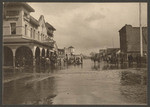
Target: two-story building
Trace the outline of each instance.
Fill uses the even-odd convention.
[[[126,61],[128,57],[128,55],[132,54],[133,58],[134,57],[138,54],[140,54],[140,28],[138,27],[133,27],[130,25],[126,25],[124,26],[119,30],[120,42],[120,49],[123,54],[124,54],[125,58]],[[148,38],[147,31],[147,27],[142,27],[142,34],[143,42],[142,40],[143,44],[143,52],[145,56],[147,54]]]
[[[35,11],[32,7],[25,2],[4,2],[3,7],[3,65],[6,66],[13,66],[13,67],[17,66],[32,65],[39,64],[41,58],[49,58],[52,52],[56,51],[58,49],[55,49],[57,44],[56,43],[53,39],[54,38],[54,34],[53,34],[56,29],[50,24],[47,21],[46,23],[44,17],[42,14],[38,20],[31,16],[30,13]]]
[[[67,48],[65,47],[64,46],[65,54],[65,55],[69,56],[67,57],[69,58],[75,54],[75,48],[72,46],[71,46]]]

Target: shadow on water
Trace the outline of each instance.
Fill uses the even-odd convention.
[[[147,93],[147,74],[146,72],[148,71],[143,71],[143,73],[139,72],[141,73],[137,73],[137,71],[135,72],[124,71],[122,72],[121,73],[120,84],[121,84],[120,88],[120,92],[123,97],[123,99],[127,101],[127,102],[138,103],[136,102],[140,103],[144,103],[143,104],[147,102],[147,97],[146,99]]]
[[[142,74],[140,73],[141,74],[134,72],[123,71],[122,73],[121,71],[121,84],[124,85],[136,85],[140,84],[143,85],[147,85],[147,77],[146,79],[147,75],[146,71],[143,72],[146,72]]]
[[[53,73],[53,72],[63,69],[59,66],[55,65],[46,65],[44,66],[34,66],[36,67],[31,66],[23,67],[21,69],[21,67],[17,69],[12,69],[10,70],[14,72],[15,71],[26,73]],[[8,68],[6,71],[5,69],[5,72],[9,72]]]
[[[91,66],[91,69],[94,70],[100,70],[100,64],[93,64],[95,65]]]
[[[94,63],[91,65],[91,69],[94,70],[99,70],[97,71],[102,70],[112,70],[123,69],[136,68],[146,68],[147,66],[147,64],[143,64],[139,65],[135,64],[129,66],[129,64],[127,63],[120,64],[116,64],[102,63]]]
[[[102,70],[109,70],[122,69],[127,69],[128,68],[126,64],[118,65],[114,64],[110,64],[104,63],[106,64],[102,63],[94,63],[96,64],[92,64],[91,69],[94,70],[99,70],[97,71]]]
[[[24,67],[14,68],[16,69],[11,68],[3,69],[3,80],[11,80],[11,78],[15,80],[8,82],[7,82],[3,84],[3,104],[49,104],[49,105],[53,103],[52,100],[55,96],[57,96],[55,85],[55,77],[48,75],[50,73],[54,73],[56,70],[56,72],[61,69],[61,68],[54,65],[50,66],[46,66],[38,67],[40,66],[32,67]],[[37,75],[34,75],[35,74]],[[19,77],[21,78],[18,78]]]
[[[102,69],[104,70],[108,70],[121,69],[127,69],[128,68],[127,64],[105,64]]]
[[[135,64],[129,66],[127,63],[115,65],[116,64],[99,63],[101,64],[95,63],[97,64],[92,64],[91,67],[92,71],[110,70],[114,70],[114,72],[110,72],[113,73],[118,69],[119,71],[117,72],[120,78],[119,87],[121,97],[119,98],[126,102],[129,103],[133,103],[137,104],[138,103],[142,104],[146,104],[147,100],[147,69],[146,70],[147,66],[146,64],[137,65]]]

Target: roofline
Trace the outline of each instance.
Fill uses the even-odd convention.
[[[56,30],[52,25],[47,22],[45,24],[50,27],[47,28],[50,28],[51,27],[55,32]]]
[[[37,26],[39,26],[39,22],[32,16],[30,14],[30,21],[34,22],[32,23],[35,24]]]
[[[131,26],[133,28],[140,28],[138,27],[133,27],[132,25],[128,24],[126,24],[126,25],[122,27],[119,31],[119,32],[125,28],[127,26]],[[143,28],[147,28],[147,26],[145,27],[141,27]]]
[[[35,11],[30,5],[25,2],[4,2],[4,6],[22,6],[28,10],[30,12],[35,12]]]
[[[30,5],[26,3],[26,4],[23,5],[27,7],[25,8],[28,8],[30,12],[35,12],[35,11]]]
[[[67,47],[70,48],[75,48],[73,46],[69,46],[71,47]]]

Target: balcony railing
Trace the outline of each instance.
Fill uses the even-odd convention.
[[[14,29],[16,29],[16,34],[11,34],[11,30],[10,26],[3,26],[3,37],[5,38],[7,36],[12,36],[17,37],[14,35],[21,35],[23,37],[34,40],[41,42],[43,42],[43,43],[47,41],[47,42],[51,42],[48,40],[50,40],[47,35],[43,35],[45,36],[41,35],[40,31],[39,34],[37,30],[36,29],[34,33],[34,28],[31,33],[31,29],[27,28],[26,30],[24,26],[18,26]]]

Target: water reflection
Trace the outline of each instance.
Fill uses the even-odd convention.
[[[53,104],[54,99],[58,99],[58,98],[65,103],[68,97],[74,99],[72,98],[77,98],[76,94],[77,95],[81,98],[78,98],[78,102],[83,103],[86,99],[85,97],[91,98],[89,101],[97,101],[99,104],[100,98],[104,97],[103,96],[102,92],[107,92],[107,96],[108,94],[110,98],[114,98],[121,99],[122,97],[123,102],[129,102],[133,103],[134,102],[145,103],[146,99],[146,90],[147,80],[146,75],[147,77],[146,71],[141,71],[143,72],[136,70],[133,71],[126,68],[128,68],[126,64],[119,65],[112,64],[108,64],[103,62],[94,64],[90,60],[86,60],[83,64],[79,65],[67,65],[57,66],[57,65],[41,67],[38,66],[30,68],[12,69],[5,69],[4,76],[5,79],[8,79],[14,76],[19,77],[23,75],[28,74],[27,77],[18,79],[10,82],[6,82],[3,87],[3,104],[49,104],[49,105]],[[113,100],[105,97],[106,101],[105,102],[109,101],[111,102]],[[108,72],[109,70],[113,70],[112,72]],[[123,69],[121,70],[114,70],[116,69]],[[100,72],[94,72],[96,71],[102,71]],[[66,96],[66,93],[70,93],[68,94]],[[91,72],[86,72],[86,71],[90,71]],[[73,73],[77,71],[77,73]],[[85,72],[83,73],[80,72]],[[90,86],[93,85],[92,87]],[[76,96],[74,97],[71,96]]]
[[[97,64],[93,64],[91,67],[92,70],[109,70],[122,69],[127,69],[127,64],[115,64],[101,63],[95,63]]]
[[[128,64],[129,63],[119,64],[115,64],[101,63],[94,63],[96,64],[92,64],[91,69],[94,70],[109,70],[122,69],[135,68],[146,68],[146,64],[140,66],[140,67],[136,65],[133,65],[129,67]]]
[[[129,85],[120,87],[120,94],[122,95],[124,102],[126,102],[136,104],[137,103],[142,104],[146,104],[147,102],[147,96],[146,98],[147,94],[147,91],[146,86],[141,85],[141,86],[136,85],[134,86],[127,86]]]
[[[145,103],[147,102],[147,98],[145,96],[148,94],[146,93],[147,91],[146,87],[147,83],[147,77],[146,79],[147,75],[145,70],[143,73],[141,73],[142,71],[139,73],[136,71],[137,72],[124,71],[122,73],[121,71],[121,76],[120,81],[121,85],[120,90],[121,94],[124,98],[124,100],[131,103],[131,102],[134,103],[138,102],[141,103]]]
[[[121,69],[127,69],[128,67],[126,63],[122,64],[107,64],[103,66],[103,70],[108,70]]]
[[[136,84],[146,85],[147,84],[147,80],[146,75],[147,77],[146,73],[142,74],[137,73],[133,72],[135,73],[131,72],[125,71],[123,72],[121,72],[121,84],[124,85],[138,85]]]
[[[100,64],[93,64],[95,65],[91,66],[91,69],[94,70],[100,70]]]
[[[53,103],[52,100],[55,96],[57,96],[55,85],[55,78],[53,77],[46,79],[42,81],[36,82],[31,82],[27,84],[25,83],[27,83],[27,79],[22,80],[18,81],[13,81],[6,84],[4,84],[3,104],[51,104]],[[32,78],[28,78],[29,81],[29,79],[31,80]]]
[[[3,75],[4,79],[3,90],[3,104],[53,104],[52,99],[57,95],[55,87],[55,78],[49,75],[51,74],[48,73],[52,73],[60,69],[56,66],[55,65],[53,66],[47,66],[25,67],[13,69],[13,68],[8,69],[4,69]],[[11,81],[12,77],[14,80],[15,81]],[[8,81],[5,81],[6,80]],[[10,83],[9,81],[10,80]]]

